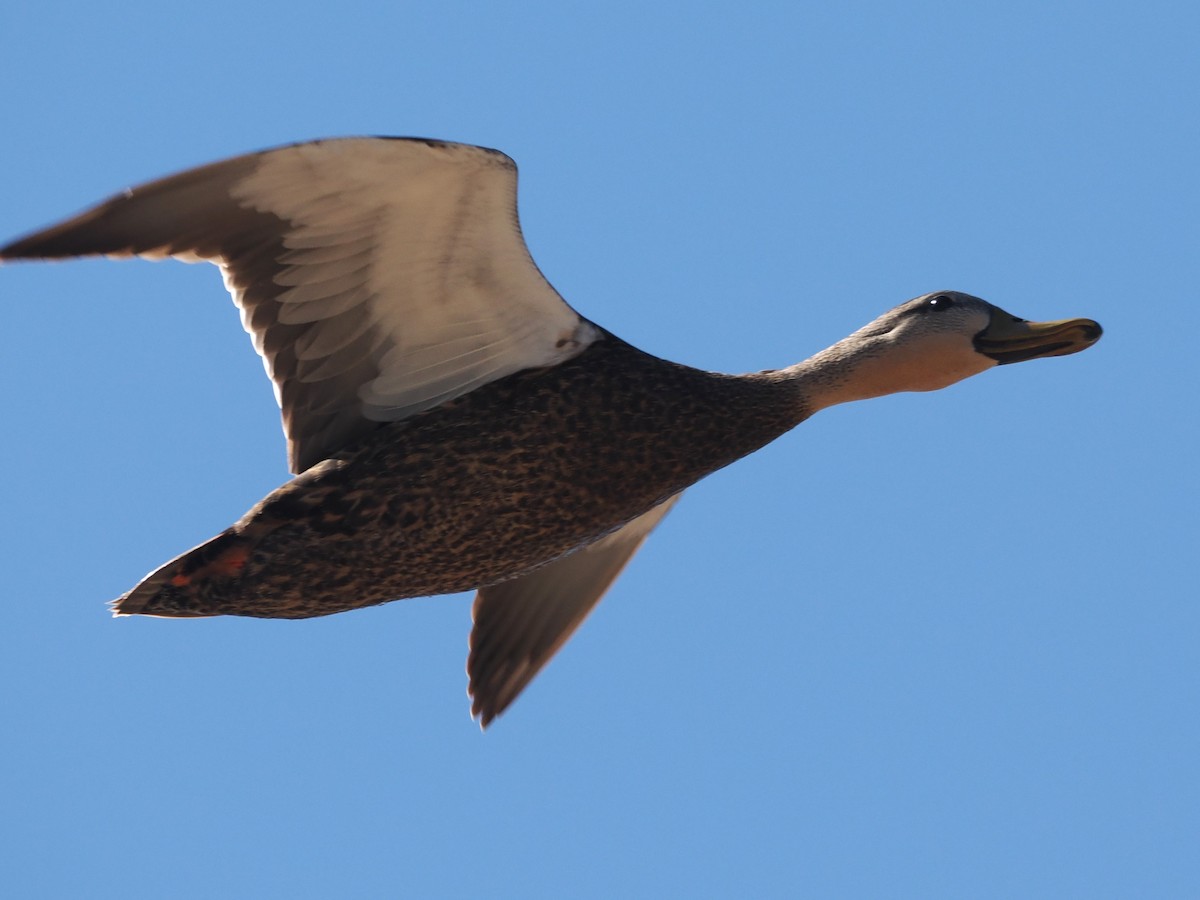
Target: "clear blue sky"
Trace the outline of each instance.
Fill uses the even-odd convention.
[[[635,4],[168,4],[140,2],[7,4],[0,11],[0,83],[4,84],[0,238],[12,238],[141,180],[244,151],[310,137],[363,133],[431,136],[497,146],[518,160],[525,235],[546,276],[579,311],[643,348],[696,366],[735,371],[781,366],[814,353],[903,299],[942,287],[977,293],[1026,318],[1095,317],[1107,334],[1091,352],[991,371],[938,394],[905,395],[834,409],[689,492],[579,634],[487,735],[469,721],[464,678],[469,596],[410,601],[312,622],[111,620],[104,605],[166,559],[224,528],[287,474],[271,389],[211,266],[101,262],[0,268],[5,479],[1,480],[0,894],[11,897],[1194,897],[1200,894],[1200,599],[1196,590],[1197,406],[1200,15],[1192,3]]]

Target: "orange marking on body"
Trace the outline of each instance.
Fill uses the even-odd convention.
[[[223,553],[212,562],[210,568],[214,574],[232,577],[239,575],[247,562],[249,555],[249,548],[242,546],[234,546]]]
[[[169,579],[169,585],[178,588],[184,588],[196,583],[202,583],[212,578],[232,578],[240,576],[250,556],[251,548],[244,545],[236,545],[226,548],[207,561],[199,564],[192,560],[185,560],[180,570]]]

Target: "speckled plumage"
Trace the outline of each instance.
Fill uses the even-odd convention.
[[[804,406],[789,382],[770,375],[732,376],[706,372],[657,359],[608,334],[580,356],[556,368],[514,374],[409,420],[383,425],[366,439],[276,490],[221,536],[168,564],[116,603],[118,612],[176,616],[225,614],[293,618],[330,614],[402,598],[469,590],[518,576],[615,529],[708,474],[761,447],[805,418]],[[248,551],[243,563],[230,571],[209,564],[234,550]],[[187,584],[171,584],[183,573]]]

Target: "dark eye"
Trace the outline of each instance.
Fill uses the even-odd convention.
[[[953,297],[945,294],[938,294],[926,300],[925,307],[931,310],[942,311],[953,306],[955,302]]]

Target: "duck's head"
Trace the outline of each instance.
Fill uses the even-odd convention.
[[[809,361],[827,376],[814,379],[822,386],[813,399],[817,408],[856,399],[863,399],[897,392],[937,390],[995,366],[1043,357],[1068,355],[1091,347],[1103,333],[1098,323],[1089,319],[1073,319],[1039,323],[1023,320],[979,298],[959,292],[939,291],[903,303]]]

